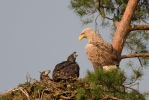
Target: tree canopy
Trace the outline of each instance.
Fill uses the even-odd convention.
[[[112,36],[112,43],[111,43],[114,49],[116,50],[118,59],[118,63],[120,63],[122,59],[131,58],[137,58],[140,65],[135,66],[134,62],[130,60],[129,61],[127,65],[127,66],[131,66],[132,70],[133,73],[137,75],[131,75],[132,80],[136,80],[140,78],[143,74],[143,68],[148,66],[149,64],[149,49],[148,45],[149,39],[149,5],[149,1],[147,0],[71,0],[70,3],[69,8],[74,11],[75,14],[80,17],[80,19],[84,25],[94,22],[95,22],[95,31],[99,32],[98,31],[99,26],[98,25],[110,27],[112,31],[113,29],[113,33],[109,34],[109,36]],[[122,51],[123,49],[127,50],[128,54],[122,55]],[[101,23],[98,22],[98,20],[101,20]]]
[[[96,21],[96,13],[101,16],[103,22],[109,21],[116,22],[114,21],[119,21],[121,20],[126,8],[127,4],[129,0],[71,0],[69,8],[73,10],[81,18],[88,18],[81,21],[88,23],[91,22],[95,19]],[[136,5],[133,17],[131,21],[131,23],[147,23],[147,21],[149,18],[149,1],[147,0],[137,0],[138,4]]]
[[[96,24],[100,24],[103,26],[110,26],[112,30],[113,29],[116,31],[112,33],[113,38],[113,42],[112,44],[114,48],[118,51],[119,61],[121,61],[121,59],[138,57],[140,64],[140,66],[148,66],[149,62],[148,58],[149,56],[149,49],[147,43],[148,45],[149,35],[149,25],[149,1],[147,0],[71,0],[70,3],[69,8],[73,10],[75,14],[79,16],[83,24],[88,24],[95,21]],[[124,47],[128,52],[130,54],[124,55],[120,55]],[[103,23],[98,23],[97,20],[99,17],[99,15],[102,22]],[[122,35],[120,37],[116,37],[120,34]],[[123,28],[123,29],[119,29],[120,27]],[[124,27],[126,31],[124,32]],[[120,30],[122,31],[118,32],[116,32]],[[122,41],[120,42],[118,44],[118,41]],[[122,23],[123,25],[120,24]]]

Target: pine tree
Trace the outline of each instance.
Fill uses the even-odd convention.
[[[107,23],[113,23],[112,27],[113,26],[115,27],[115,31],[113,34],[113,39],[112,44],[115,50],[117,50],[117,55],[119,58],[119,63],[122,59],[129,58],[140,57],[142,65],[148,65],[149,62],[146,62],[149,60],[146,60],[149,56],[147,45],[149,37],[149,31],[145,31],[148,30],[149,30],[149,24],[147,20],[149,19],[149,1],[147,0],[71,0],[69,8],[73,10],[78,15],[79,15],[83,24],[87,24],[92,22],[95,20],[98,24],[97,19],[100,15],[102,23],[101,24],[102,26],[106,25],[110,25]],[[124,47],[128,50],[130,54],[126,55],[121,55],[122,51]]]
[[[145,100],[145,97],[147,93],[141,93],[133,88],[124,86],[123,84],[125,80],[125,75],[124,71],[117,69],[111,71],[107,71],[100,69],[102,70],[96,70],[95,72],[87,71],[87,73],[86,77],[82,80],[83,85],[77,88],[78,94],[77,92],[76,99],[79,100]]]
[[[116,51],[117,52],[118,62],[119,64],[123,59],[130,58],[137,58],[140,64],[140,65],[135,66],[134,62],[130,60],[128,62],[127,66],[130,66],[132,69],[132,76],[127,76],[125,75],[126,80],[129,78],[131,81],[129,85],[131,85],[137,81],[137,80],[141,79],[143,75],[143,70],[141,70],[149,65],[149,50],[148,46],[149,34],[149,5],[149,1],[147,0],[71,0],[70,3],[69,8],[73,10],[75,14],[79,16],[84,26],[85,25],[94,22],[95,22],[96,28],[95,26],[95,31],[98,31],[98,20],[101,20],[101,26],[112,27],[113,33],[111,33],[112,39],[113,39],[111,44]],[[97,86],[94,91],[89,91],[85,89],[80,88],[80,95],[78,94],[79,99],[80,98],[86,98],[94,96],[96,98],[96,94],[93,93],[101,94],[99,93],[101,93],[99,88]],[[124,99],[130,96],[129,95],[125,96],[124,95],[126,92],[122,95],[120,91],[119,92],[122,98],[120,99]],[[93,82],[94,85],[98,81],[91,73],[91,80],[93,77],[95,78]],[[128,54],[124,55],[122,55],[122,51],[123,49],[127,50]],[[140,100],[138,95],[138,98],[133,97],[128,99],[129,100]],[[132,88],[130,93],[134,93],[138,90],[133,90],[133,88]],[[116,93],[112,94],[119,98],[119,97]],[[97,100],[100,98],[101,100],[101,96],[99,96]],[[113,79],[113,82],[117,81]],[[126,82],[122,83],[121,84],[121,85],[125,83]],[[110,86],[108,89],[112,88]],[[97,87],[99,89],[96,91]],[[95,94],[93,95],[88,95],[90,94]],[[105,78],[104,82],[107,79]],[[118,77],[115,78],[119,79]],[[88,74],[90,74],[89,71]],[[109,83],[104,83],[107,84]]]

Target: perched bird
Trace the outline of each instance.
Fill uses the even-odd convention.
[[[79,66],[76,61],[75,61],[78,55],[76,55],[76,52],[73,52],[67,59],[67,61],[64,61],[56,65],[54,70],[53,71],[52,76],[54,81],[59,82],[57,81],[65,80],[69,80],[74,79],[79,77],[79,68],[80,70]]]
[[[100,68],[104,68],[108,69],[110,68],[107,68],[108,65],[111,69],[110,65],[111,67],[111,65],[117,68],[118,64],[116,53],[116,52],[113,47],[112,44],[110,44],[104,41],[100,35],[101,34],[98,34],[93,30],[91,28],[88,28],[84,29],[79,37],[80,42],[83,38],[87,38],[88,40],[88,45],[87,43],[85,47],[86,53],[86,54],[88,58],[91,62],[95,71],[96,69]],[[102,67],[105,66],[106,66],[106,67]]]
[[[51,78],[47,75],[52,71],[48,70],[45,70],[47,71],[40,72],[40,81],[46,81],[50,79]]]

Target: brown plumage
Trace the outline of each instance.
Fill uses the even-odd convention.
[[[59,81],[64,80],[68,80],[76,78],[80,77],[79,76],[79,68],[80,70],[79,66],[75,60],[77,59],[75,58],[79,55],[76,55],[76,52],[72,53],[67,59],[67,61],[64,61],[56,65],[54,70],[53,71],[53,75],[52,73],[53,80],[58,82]]]
[[[46,81],[50,79],[51,78],[47,75],[52,71],[48,70],[45,70],[47,71],[39,72],[41,73],[40,76],[40,81]]]
[[[118,65],[115,51],[112,46],[112,45],[104,41],[100,35],[101,34],[98,34],[90,28],[85,28],[87,29],[84,29],[79,37],[79,40],[82,40],[83,38],[87,38],[89,43],[85,45],[86,54],[88,58],[91,62],[94,68],[94,70],[95,70],[104,66],[113,65]]]

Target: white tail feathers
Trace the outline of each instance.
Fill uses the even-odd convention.
[[[109,65],[107,66],[103,66],[103,69],[107,71],[111,71],[111,70],[119,68],[115,65]]]

